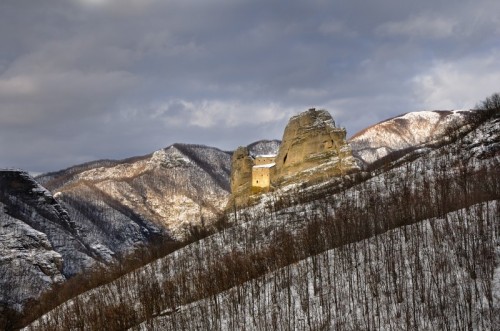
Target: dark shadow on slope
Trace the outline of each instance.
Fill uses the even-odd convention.
[[[192,160],[202,169],[209,174],[220,187],[226,191],[230,193],[230,184],[229,180],[230,176],[230,163],[226,165],[222,164],[218,164],[217,166],[205,159],[195,150],[198,148],[213,151],[217,153],[226,153],[229,157],[230,153],[219,150],[219,149],[202,145],[177,144],[172,145]]]

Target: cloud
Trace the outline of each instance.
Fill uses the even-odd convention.
[[[324,22],[320,25],[318,29],[320,33],[325,35],[328,36],[337,36],[350,37],[354,37],[358,35],[354,30],[352,30],[342,22],[340,21],[334,20],[331,20]]]
[[[1,80],[0,81],[0,98],[6,99],[7,98],[12,98],[28,96],[33,95],[37,93],[38,87],[34,83],[31,77],[25,76],[16,76]]]
[[[72,40],[52,41],[20,56],[9,63],[0,75],[0,128],[5,129],[13,126],[24,129],[34,126],[33,130],[38,130],[49,127],[53,128],[68,121],[81,122],[83,118],[93,117],[101,120],[114,110],[117,98],[131,91],[140,81],[140,77],[124,69],[134,60],[131,52],[112,45],[102,45],[98,42],[99,38],[90,39],[86,37]]]
[[[327,108],[351,133],[390,116],[419,109],[469,103],[483,98],[498,85],[499,67],[494,63],[500,30],[500,2],[492,0],[458,0],[451,7],[448,0],[425,0],[414,2],[387,0],[364,2],[361,11],[359,1],[290,0],[286,2],[217,0],[213,1],[189,0],[49,0],[30,3],[23,1],[0,1],[0,167],[15,166],[35,171],[57,170],[65,166],[98,158],[121,158],[147,153],[175,142],[200,143],[228,149],[264,138],[280,138],[289,117],[310,107]]]
[[[289,96],[294,99],[309,100],[312,102],[319,99],[323,98],[329,95],[330,94],[326,89],[322,88],[290,88],[288,92]]]
[[[449,109],[472,108],[478,102],[494,92],[498,92],[500,81],[500,64],[498,61],[500,54],[500,50],[494,50],[490,52],[476,56],[471,56],[451,61],[436,61],[426,72],[416,75],[413,79],[413,87],[416,98],[424,109]]]
[[[386,22],[376,28],[376,33],[382,36],[398,36],[420,38],[427,38],[438,39],[447,38],[452,36],[456,33],[457,22],[450,18],[446,17],[432,16],[423,15],[421,16],[414,16],[404,21]]]
[[[143,10],[149,7],[157,1],[155,0],[72,0],[81,5],[92,9],[105,10],[109,13],[113,15],[127,14],[131,14],[135,15],[139,11]]]
[[[273,122],[282,121],[298,111],[298,109],[293,109],[274,103],[245,103],[235,100],[204,100],[195,102],[184,100],[172,100],[151,106],[147,112],[152,120],[156,120],[160,119],[164,123],[166,127],[177,127],[186,128],[191,127],[206,128],[215,128],[252,127]],[[138,110],[133,110],[125,113],[124,118],[130,118],[144,115]]]
[[[53,126],[68,120],[78,120],[93,115],[100,115],[111,110],[109,109],[117,95],[131,88],[137,83],[137,79],[128,72],[106,72],[88,73],[75,70],[55,73],[48,73],[16,76],[4,79],[0,78],[0,128],[5,128],[13,125],[30,126],[42,125]]]

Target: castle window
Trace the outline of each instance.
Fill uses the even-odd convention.
[[[287,155],[289,154],[286,154],[284,158],[283,163],[285,163],[287,159]]]

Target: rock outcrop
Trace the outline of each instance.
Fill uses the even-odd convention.
[[[41,293],[62,282],[77,271],[90,266],[96,262],[89,249],[79,240],[77,227],[68,216],[66,212],[47,190],[42,187],[26,172],[19,170],[0,170],[0,316],[3,309],[21,311],[26,303],[38,297]]]
[[[332,177],[347,174],[359,170],[350,147],[346,141],[346,129],[336,127],[332,116],[325,110],[317,110],[313,108],[291,118],[286,128],[276,156],[272,155],[272,160],[267,160],[266,164],[259,164],[259,155],[251,155],[247,147],[241,147],[233,154],[232,165],[231,185],[233,202],[239,205],[250,200],[250,195],[261,193],[293,183],[309,183],[322,181]]]
[[[245,203],[247,199],[251,194],[252,172],[253,160],[247,147],[240,147],[232,154],[231,165],[231,190],[232,194],[230,204],[234,204],[240,205]]]
[[[277,186],[293,182],[309,182],[349,173],[358,169],[349,146],[346,141],[346,129],[336,127],[332,116],[325,110],[311,109],[291,118],[285,130],[279,152],[276,158],[276,174],[272,182]]]

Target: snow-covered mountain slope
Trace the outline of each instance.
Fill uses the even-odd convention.
[[[57,199],[68,211],[73,218],[80,223],[89,223],[93,212],[99,210],[100,216],[108,227],[113,227],[115,214],[133,214],[137,217],[149,221],[166,230],[176,239],[182,239],[188,235],[191,226],[207,225],[224,211],[229,193],[230,153],[206,146],[182,144],[176,144],[145,156],[119,161],[106,160],[93,162],[37,177],[40,182],[53,192]],[[254,154],[275,153],[279,145],[279,141],[259,141],[249,145]]]
[[[227,290],[215,296],[178,307],[142,324],[133,330],[390,330],[407,330],[412,329],[435,330],[451,329],[497,330],[500,326],[498,314],[500,307],[496,301],[500,295],[500,265],[494,262],[494,244],[500,240],[500,234],[496,228],[500,223],[500,202],[487,202],[446,214],[443,218],[431,219],[394,229],[382,234],[318,254]],[[491,263],[479,264],[480,259],[490,259]]]
[[[70,276],[96,263],[97,254],[83,241],[77,225],[71,220],[66,212],[47,190],[42,187],[30,176],[25,172],[18,170],[2,170],[0,176],[0,304],[9,307],[20,310],[25,303],[31,299],[35,298],[55,284],[60,283]]]
[[[354,155],[365,164],[368,165],[392,153],[408,150],[416,149],[425,144],[439,141],[453,130],[457,129],[466,124],[470,119],[472,111],[454,110],[452,111],[431,111],[411,112],[380,122],[361,131],[352,136],[349,140]]]
[[[500,118],[492,118],[449,144],[417,155],[409,161],[386,171],[345,176],[312,186],[291,185],[279,191],[263,195],[259,204],[231,213],[231,227],[179,250],[107,285],[96,288],[60,306],[35,322],[29,329],[69,329],[84,320],[88,329],[133,327],[145,320],[147,327],[176,330],[205,329],[238,329],[248,322],[247,329],[286,329],[289,324],[298,329],[329,329],[343,326],[347,329],[398,329],[415,325],[450,329],[465,321],[468,329],[491,329],[498,312],[498,303],[485,293],[498,282],[498,260],[495,256],[498,237],[500,186]],[[336,291],[337,281],[342,285]]]
[[[278,152],[281,141],[279,140],[261,140],[259,141],[258,141],[248,145],[247,147],[251,156],[254,157],[260,155],[276,155]]]
[[[26,302],[38,298],[41,293],[70,277],[90,271],[95,264],[106,265],[118,263],[137,250],[153,244],[183,238],[189,231],[191,225],[207,224],[225,208],[229,188],[230,154],[216,149],[203,146],[177,144],[142,157],[137,157],[121,161],[96,161],[53,173],[42,175],[35,180],[23,171],[13,170],[0,171],[0,302],[0,307],[21,309]]]
[[[222,211],[225,206],[229,188],[230,154],[207,146],[175,144],[149,155],[121,161],[105,161],[72,168],[56,173],[44,175],[36,178],[53,192],[57,200],[65,207],[76,222],[91,225],[96,217],[112,232],[120,232],[123,238],[112,245],[119,245],[120,241],[137,240],[127,234],[127,229],[121,228],[124,219],[133,219],[139,222],[152,222],[158,228],[165,229],[178,239],[185,237],[191,225],[198,225],[203,221],[214,219]],[[89,235],[102,237],[107,235],[107,230],[96,233],[92,231]]]

